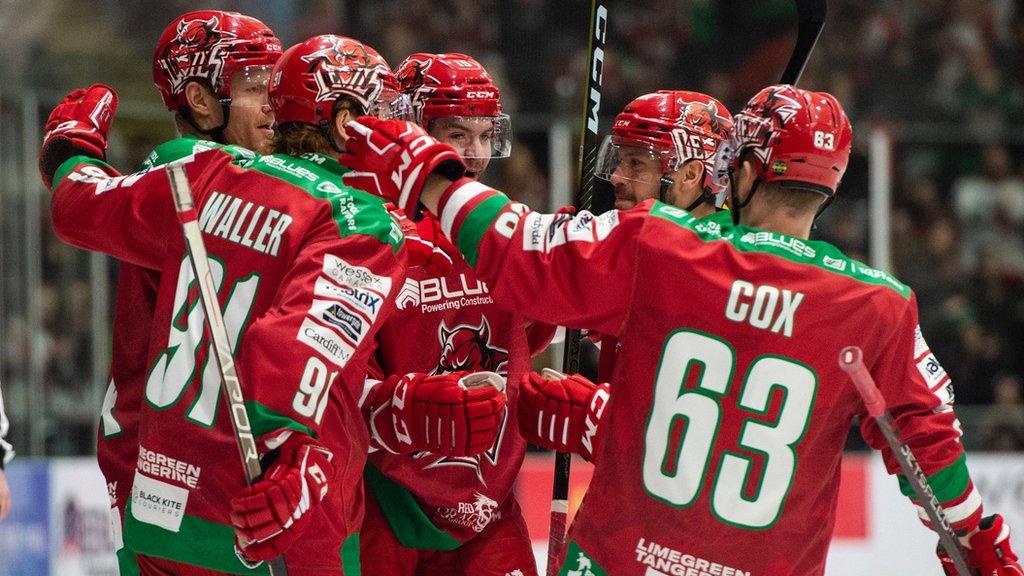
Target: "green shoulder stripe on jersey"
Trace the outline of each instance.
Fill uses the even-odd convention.
[[[77,155],[65,160],[57,169],[51,182],[51,191],[77,166],[81,164],[87,164],[100,167],[113,169],[113,167],[102,160],[84,155]]]
[[[135,519],[131,511],[131,501],[126,502],[125,527],[125,543],[139,554],[156,556],[190,564],[202,559],[204,567],[218,571],[241,575],[269,575],[269,567],[264,563],[254,569],[245,568],[234,553],[234,528],[229,525],[223,525],[186,514],[182,518],[179,530],[175,532]]]
[[[192,154],[211,149],[220,148],[222,145],[212,141],[200,139],[192,135],[183,135],[183,136],[164,142],[154,148],[140,166],[140,170],[148,170],[188,156]]]
[[[346,537],[339,551],[342,568],[345,576],[361,576],[361,568],[359,552],[360,552],[360,537],[358,531]]]
[[[459,548],[462,544],[446,532],[434,525],[422,509],[413,495],[407,490],[387,477],[371,464],[367,464],[364,469],[364,477],[367,485],[378,503],[396,538],[403,546],[414,549],[450,551]]]
[[[294,430],[315,438],[316,434],[308,427],[253,400],[246,400],[244,402],[254,437],[258,439],[263,435],[275,430],[284,429]]]
[[[391,246],[396,253],[402,245],[403,237],[398,226],[383,207],[384,201],[379,197],[346,185],[341,180],[342,175],[348,171],[333,158],[314,153],[307,153],[300,157],[278,154],[257,157],[254,161],[243,166],[277,178],[304,190],[313,197],[329,202],[341,237],[357,234],[370,235]]]
[[[563,566],[559,572],[559,576],[608,576],[607,571],[587,554],[574,540],[570,540],[568,546]]]
[[[888,287],[909,300],[912,290],[888,273],[871,268],[856,260],[849,258],[837,248],[826,242],[815,240],[804,240],[783,234],[741,225],[732,225],[721,217],[697,219],[684,210],[656,201],[650,211],[650,215],[675,223],[696,233],[699,238],[705,241],[725,240],[740,251],[768,253],[796,263],[811,265],[832,273],[848,277],[868,284]]]
[[[456,244],[470,266],[475,266],[479,255],[479,244],[482,238],[499,214],[511,202],[505,195],[497,194],[483,201],[468,214],[459,228],[457,235]]]
[[[962,454],[959,458],[932,475],[927,476],[927,482],[932,489],[938,502],[943,503],[962,497],[967,490],[970,478],[966,463],[966,454]],[[909,497],[916,497],[912,487],[902,473],[897,476],[902,495]]]

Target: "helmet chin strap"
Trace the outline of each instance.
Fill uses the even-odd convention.
[[[187,123],[197,132],[210,140],[220,144],[229,144],[226,140],[224,133],[229,121],[231,100],[229,97],[225,99],[218,99],[221,106],[223,120],[221,124],[211,129],[204,129],[199,126],[193,117],[189,107],[186,105],[180,113]]]
[[[756,192],[763,181],[760,175],[756,177],[752,185],[745,201],[740,202],[738,198],[738,193],[733,173],[731,170],[728,175],[729,179],[730,203],[730,210],[734,224],[740,224],[741,214],[741,210],[750,204]]]
[[[194,119],[190,108],[186,106],[179,112],[184,119],[197,133],[202,135],[212,141],[221,144],[229,144],[224,134],[224,130],[227,126],[229,121],[231,99],[227,99],[219,100],[221,107],[223,120],[221,124],[211,129],[204,129],[200,127]]]

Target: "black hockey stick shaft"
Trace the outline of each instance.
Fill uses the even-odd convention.
[[[849,346],[840,351],[839,367],[848,374],[861,396],[869,415],[875,419],[901,469],[905,478],[911,486],[919,503],[929,517],[933,530],[937,532],[940,542],[954,564],[958,573],[964,576],[976,575],[967,565],[960,542],[952,528],[944,511],[938,502],[921,468],[908,445],[901,441],[899,431],[873,378],[863,364],[863,354],[861,348],[854,346]]]
[[[780,79],[780,83],[794,85],[798,83],[800,78],[823,28],[827,10],[826,0],[796,0],[796,4],[798,19],[798,32],[795,46],[787,66]]]
[[[589,55],[583,101],[583,120],[580,150],[578,161],[579,189],[574,203],[578,210],[590,210],[593,199],[596,157],[598,152],[598,129],[605,43],[607,31],[608,11],[604,0],[592,0],[589,27]],[[561,566],[565,548],[567,521],[571,454],[559,452],[555,456],[555,468],[554,473],[546,575],[555,576]],[[562,371],[568,375],[580,372],[580,349],[582,334],[580,330],[566,328]]]
[[[216,364],[220,374],[223,391],[227,402],[234,434],[244,468],[246,484],[251,485],[262,473],[256,444],[249,421],[223,318],[205,246],[198,223],[198,215],[184,166],[176,162],[166,166],[179,222],[182,227],[189,258],[199,289],[199,294],[206,324],[210,334]],[[268,562],[271,576],[288,576],[282,556]]]

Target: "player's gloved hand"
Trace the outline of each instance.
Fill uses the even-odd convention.
[[[250,561],[266,561],[281,555],[307,528],[312,511],[325,497],[336,473],[332,463],[333,453],[310,436],[293,432],[280,447],[277,460],[270,465],[261,479],[238,493],[231,501],[231,520],[235,530],[237,549]]]
[[[76,155],[84,155],[105,160],[108,133],[118,106],[117,93],[111,88],[101,84],[95,84],[85,89],[77,89],[69,93],[51,112],[44,127],[45,132],[39,156],[39,169],[44,183],[49,189],[55,172],[64,161]]]
[[[412,373],[401,376],[390,376],[374,388],[364,405],[374,443],[393,453],[406,453],[421,450],[448,456],[470,456],[483,452],[492,446],[501,427],[506,400],[504,393],[505,379],[493,372],[457,373],[434,375]]]
[[[1024,576],[1024,570],[1010,546],[1010,530],[1001,515],[996,514],[982,519],[978,531],[971,535],[964,544],[965,559],[969,567],[975,570],[979,576]],[[946,574],[950,576],[958,576],[955,566],[940,544],[937,549],[937,554]]]
[[[342,179],[348,185],[377,195],[395,204],[413,218],[417,215],[420,192],[428,175],[435,171],[453,181],[463,178],[466,169],[465,163],[453,148],[434,139],[415,123],[397,120],[384,120],[369,116],[362,116],[346,124],[345,130],[349,138],[345,144],[346,151],[339,156],[339,161],[352,170],[343,175]]]
[[[410,267],[422,267],[432,277],[442,277],[450,273],[453,267],[454,260],[452,255],[458,253],[456,249],[440,230],[440,224],[436,219],[426,215],[418,222],[414,222],[407,217],[405,213],[389,202],[384,206],[401,229],[405,238],[405,244],[408,254]]]
[[[579,374],[568,376],[546,368],[541,373],[531,372],[523,376],[519,392],[517,412],[521,432],[529,443],[559,451],[577,453],[591,462],[600,438],[599,434],[601,417],[608,400],[610,388],[608,384],[595,384]]]

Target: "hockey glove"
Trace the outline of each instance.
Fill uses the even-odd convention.
[[[971,535],[964,544],[965,559],[969,567],[975,570],[979,576],[1020,576],[1024,573],[1016,555],[1010,547],[1010,530],[1001,515],[996,514],[982,519],[978,531]],[[946,575],[957,576],[957,571],[952,561],[940,544],[937,549],[938,556]]]
[[[407,453],[415,451],[428,451],[439,455],[454,456],[470,456],[483,452],[492,446],[502,424],[506,399],[504,395],[504,378],[492,372],[458,373],[435,375],[412,373],[402,376],[390,376],[374,388],[364,406],[374,444],[393,453]]]
[[[349,137],[345,144],[346,149],[339,158],[340,162],[352,170],[342,176],[343,181],[350,186],[375,194],[395,204],[413,219],[418,213],[418,205],[420,193],[427,176],[435,171],[453,181],[463,178],[466,169],[465,164],[454,148],[431,137],[419,126],[411,122],[395,120],[383,120],[368,116],[362,116],[347,124],[345,130]]]
[[[534,371],[524,375],[520,387],[517,411],[521,431],[527,441],[535,445],[564,452],[573,452],[592,462],[600,437],[600,419],[609,398],[609,384],[593,384],[581,375],[566,376],[553,370],[544,369],[540,375]]]
[[[453,259],[452,254],[458,254],[457,250],[441,232],[439,222],[433,217],[426,215],[418,222],[413,222],[406,216],[404,212],[391,203],[386,203],[385,207],[401,229],[405,238],[405,244],[409,258],[409,267],[422,267],[430,277],[442,277],[450,273],[453,267]]]
[[[117,93],[111,88],[101,84],[95,84],[86,89],[77,89],[69,93],[51,112],[44,127],[45,133],[39,156],[39,168],[43,181],[47,188],[51,188],[53,176],[63,162],[76,155],[85,155],[93,158],[104,159],[107,146],[108,133],[118,106]]]
[[[281,555],[307,528],[313,509],[324,499],[335,476],[332,452],[309,436],[292,432],[279,449],[279,456],[260,480],[238,493],[231,501],[231,520],[235,530],[237,548],[244,557],[253,561],[266,561]]]

